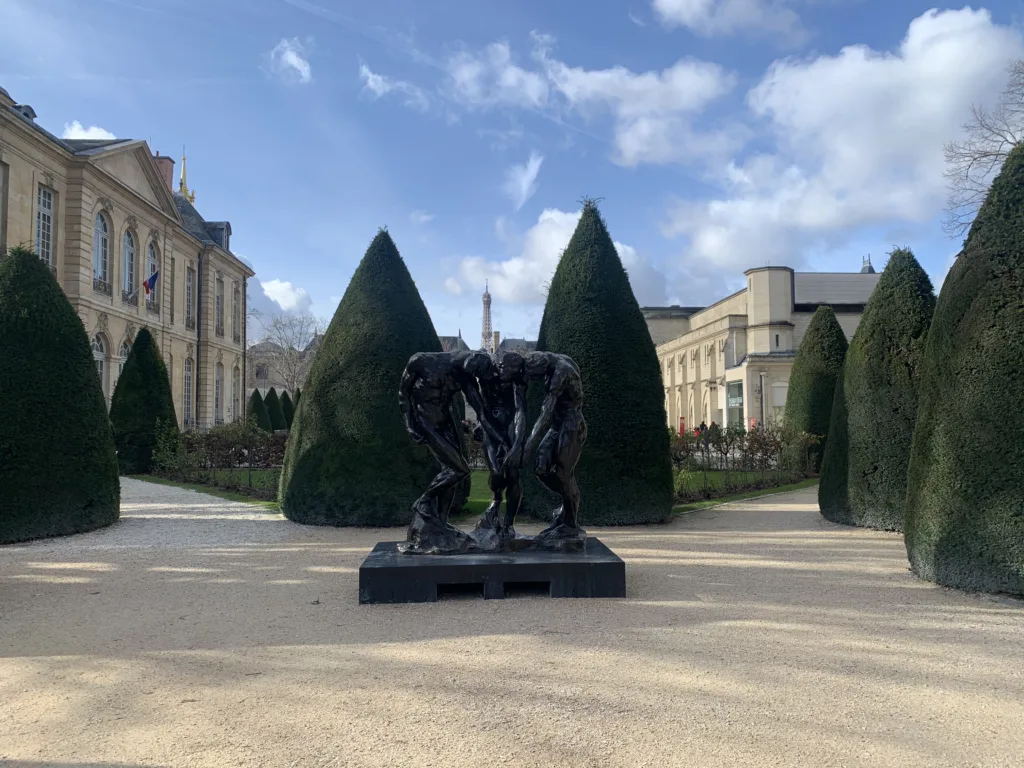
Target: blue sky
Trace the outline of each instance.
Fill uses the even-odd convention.
[[[942,144],[957,137],[972,102],[991,103],[1003,87],[1005,65],[1024,53],[1017,17],[1022,3],[994,0],[981,7],[937,7],[914,0],[597,0],[593,2],[425,0],[0,0],[0,85],[38,111],[40,123],[59,135],[88,132],[147,139],[153,149],[176,156],[187,145],[189,182],[205,217],[233,222],[233,247],[258,273],[249,293],[258,307],[331,315],[376,228],[389,227],[441,334],[461,332],[472,344],[480,338],[480,294],[487,279],[494,299],[494,327],[504,335],[536,337],[547,280],[573,228],[582,196],[598,197],[641,304],[709,304],[742,284],[743,269],[770,263],[821,271],[855,271],[868,253],[879,268],[893,245],[911,246],[938,285],[958,247],[939,228],[945,199]]]

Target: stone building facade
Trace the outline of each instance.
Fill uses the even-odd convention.
[[[642,309],[657,349],[662,374],[668,425],[679,431],[714,422],[723,426],[740,423],[747,427],[770,420],[781,420],[787,399],[789,377],[796,351],[817,306],[831,305],[848,339],[852,338],[869,297],[879,278],[867,260],[860,273],[821,273],[795,272],[789,267],[763,267],[746,271],[747,287],[707,307],[647,307]]]
[[[108,404],[124,361],[140,328],[149,327],[167,364],[179,426],[205,428],[242,417],[245,405],[245,285],[254,272],[230,252],[231,224],[204,220],[193,205],[194,197],[185,184],[184,157],[179,190],[174,190],[174,160],[152,153],[144,140],[61,140],[36,123],[36,114],[29,105],[18,104],[0,87],[0,253],[18,245],[28,247],[47,263],[82,321],[90,339],[98,373]],[[147,295],[142,283],[158,272],[153,292]]]

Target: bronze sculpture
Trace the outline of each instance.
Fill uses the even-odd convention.
[[[583,551],[586,533],[579,525],[579,490],[573,473],[586,437],[586,424],[582,412],[582,386],[578,368],[568,356],[539,351],[523,357],[516,353],[504,353],[497,362],[483,352],[420,353],[411,358],[401,380],[400,401],[407,428],[413,440],[427,447],[443,467],[415,504],[406,540],[399,550],[412,554],[447,554],[537,549],[564,551]],[[447,521],[457,485],[469,475],[469,468],[460,448],[451,406],[458,392],[462,392],[480,420],[493,500],[471,536]],[[535,471],[542,484],[562,499],[552,524],[534,538],[517,536],[514,525],[522,500],[520,470],[525,456],[537,451]],[[526,386],[531,379],[544,383],[545,397],[540,416],[526,440]],[[504,491],[505,515],[499,514]]]

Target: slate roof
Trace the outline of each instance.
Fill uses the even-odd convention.
[[[469,351],[469,348],[461,336],[439,336],[443,352]]]
[[[521,338],[508,337],[500,341],[498,351],[522,351],[531,352],[536,350],[537,341],[533,340],[528,340]]]

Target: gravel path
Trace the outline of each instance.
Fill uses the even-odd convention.
[[[400,537],[399,531],[322,529],[298,526],[256,508],[174,488],[123,479],[123,519],[109,530],[0,549],[0,759],[13,766],[492,766],[1021,766],[1024,756],[1024,605],[1013,600],[967,595],[920,582],[909,573],[900,536],[833,526],[818,515],[814,489],[704,510],[665,527],[604,530],[600,537],[627,560],[627,600],[455,600],[426,605],[358,606],[357,567],[375,541]]]

